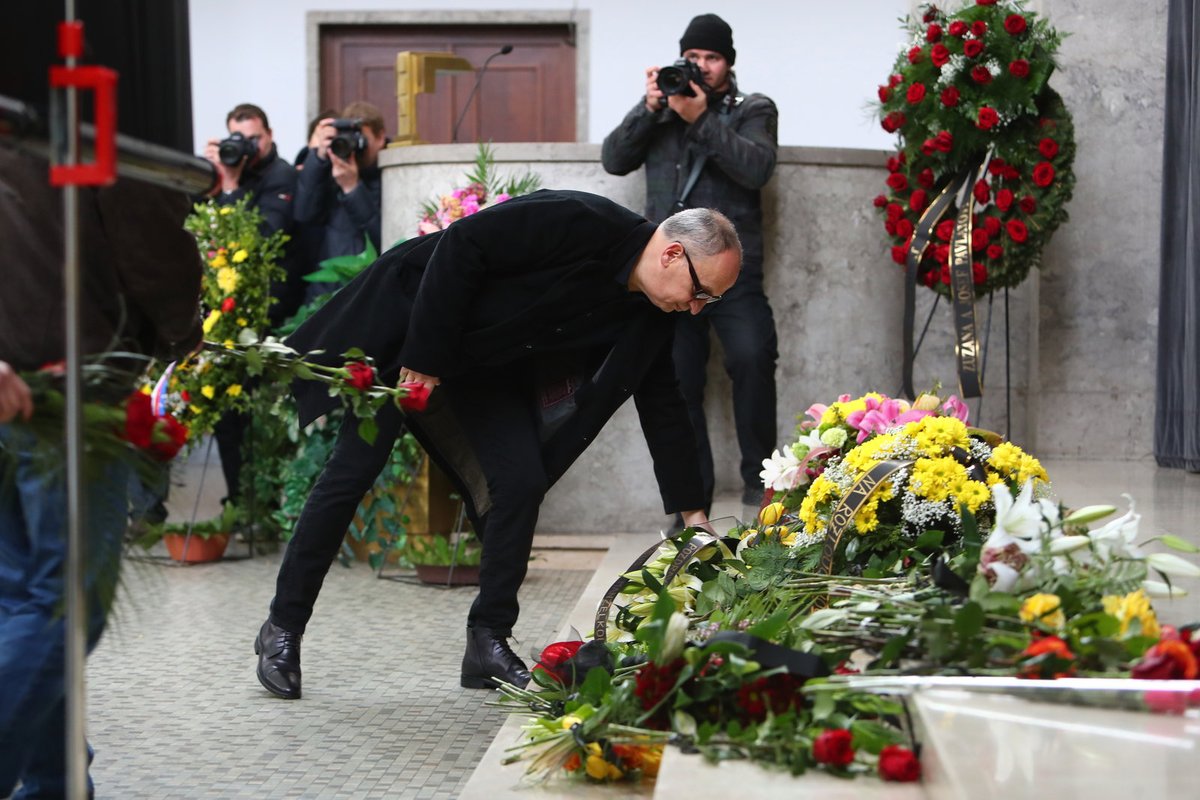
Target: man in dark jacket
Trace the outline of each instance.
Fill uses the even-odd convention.
[[[377,252],[381,251],[381,172],[378,165],[378,155],[387,143],[382,115],[374,105],[355,101],[347,106],[339,119],[325,118],[318,123],[314,136],[319,144],[310,148],[299,173],[296,209],[296,221],[308,231],[306,238],[317,243],[317,253],[309,253],[311,272],[319,262],[332,257],[363,253],[367,237]],[[333,290],[334,284],[316,283],[308,286],[306,300],[310,301]],[[341,157],[336,151],[341,147],[331,147],[339,136],[352,146]],[[339,121],[358,122],[357,130],[339,130],[334,124]]]
[[[580,192],[541,191],[490,208],[388,251],[291,336],[288,343],[302,351],[324,349],[328,363],[341,365],[338,355],[356,346],[375,359],[382,381],[418,381],[433,389],[427,411],[404,418],[389,405],[376,417],[380,433],[372,445],[360,440],[353,418],[343,423],[335,449],[310,494],[281,565],[271,612],[256,641],[259,679],[268,690],[287,699],[300,697],[299,644],[318,592],[358,504],[386,462],[403,422],[458,485],[483,545],[479,593],[470,612],[461,680],[463,687],[493,686],[497,679],[524,686],[530,675],[506,643],[518,615],[517,592],[524,578],[542,497],[631,395],[635,401],[667,513],[681,512],[690,525],[705,522],[695,442],[671,362],[672,311],[697,313],[735,285],[741,249],[730,221],[707,209],[690,210],[657,226],[604,198]],[[538,403],[559,376],[576,376],[572,411],[552,422]],[[302,426],[334,406],[328,393],[300,382],[296,389]]]
[[[29,428],[16,424],[34,414],[36,402],[17,371],[32,371],[66,356],[63,271],[64,235],[61,192],[48,186],[48,162],[0,146],[0,239],[5,246],[4,287],[0,294],[0,797],[8,797],[21,781],[18,797],[65,797],[67,729],[65,718],[64,616],[67,504],[63,454],[56,450],[50,459]],[[110,188],[80,190],[79,209],[81,252],[81,349],[88,356],[109,352],[138,353],[169,359],[183,356],[200,342],[199,298],[201,266],[194,239],[181,227],[190,205],[184,195],[121,180]],[[123,460],[92,452],[84,476],[88,649],[95,646],[105,625],[104,589],[115,587],[123,534],[126,529],[129,470]],[[112,387],[112,400],[122,400],[133,388],[132,381]],[[88,393],[87,402],[105,402],[110,398]]]
[[[658,84],[659,67],[646,69],[646,94],[603,143],[602,164],[609,173],[624,175],[645,164],[647,188],[647,218],[657,222],[684,207],[710,207],[721,211],[735,224],[745,250],[741,278],[723,302],[697,315],[678,319],[674,355],[680,382],[697,435],[705,490],[705,507],[711,508],[715,479],[703,404],[711,324],[724,349],[725,368],[732,381],[734,421],[741,454],[742,499],[746,514],[754,514],[763,491],[759,475],[762,463],[776,445],[776,386],[777,341],[772,312],[763,289],[763,228],[760,190],[772,176],[777,150],[777,111],[773,101],[761,94],[743,95],[738,89],[732,69],[736,56],[730,26],[714,14],[695,16],[679,42],[682,57],[696,64],[704,83],[688,82],[686,90],[666,97]]]

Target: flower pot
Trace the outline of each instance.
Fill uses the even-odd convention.
[[[446,565],[428,565],[416,564],[415,568],[418,578],[425,583],[457,586],[462,585],[479,585],[479,566],[457,566],[452,568]]]
[[[218,533],[203,537],[194,534],[189,540],[185,534],[169,533],[162,536],[170,557],[174,560],[186,563],[199,563],[216,561],[221,559],[226,549],[229,539],[229,533]]]

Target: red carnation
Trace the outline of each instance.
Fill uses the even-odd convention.
[[[999,121],[999,116],[996,110],[988,106],[984,106],[980,108],[976,125],[982,130],[988,130],[995,126]]]
[[[1026,242],[1028,232],[1024,222],[1017,220],[1009,220],[1006,225],[1006,229],[1009,236],[1012,240],[1018,243]]]
[[[891,248],[891,254],[892,260],[898,264],[904,265],[906,262],[907,251],[908,247],[898,245]]]
[[[1001,258],[1003,254],[1003,248],[997,244],[992,244],[988,246],[986,253],[988,258],[993,260]]]
[[[897,203],[890,203],[886,209],[886,214],[888,219],[893,221],[900,218],[904,213],[903,206]]]
[[[970,74],[972,78],[976,83],[983,84],[991,83],[992,75],[986,66],[982,65],[978,65],[973,67]]]
[[[568,674],[562,667],[575,656],[584,643],[583,641],[554,642],[544,649],[534,668],[545,672],[561,683],[566,683],[573,679],[574,675]]]
[[[972,267],[972,280],[975,285],[979,285],[986,282],[988,275],[987,269],[985,264],[981,262],[973,262]]]
[[[920,83],[914,83],[907,89],[906,99],[908,103],[914,105],[920,103],[924,98],[926,94],[926,88],[924,84]]]
[[[1000,220],[996,217],[992,216],[988,216],[983,219],[983,227],[987,232],[990,237],[994,237],[1000,234],[1002,227]]]
[[[935,23],[936,24],[930,24],[926,32],[926,38],[928,42],[933,43],[938,41],[941,37],[943,32],[941,26]]]
[[[1010,34],[1015,36],[1024,32],[1027,27],[1027,22],[1025,17],[1019,14],[1010,14],[1005,18],[1004,25],[1005,30]]]
[[[923,52],[921,47],[913,47],[908,52],[907,57],[911,64],[918,64],[923,58]]]
[[[909,206],[912,211],[919,212],[923,211],[927,204],[927,194],[925,190],[921,189],[916,189],[910,197]]]
[[[1032,178],[1035,185],[1044,188],[1053,183],[1055,176],[1055,170],[1052,164],[1047,161],[1043,161],[1038,163],[1033,169]]]
[[[891,89],[885,85],[880,85],[878,88],[878,95],[880,102],[885,103],[890,99],[891,93]]]
[[[950,61],[950,51],[945,45],[938,43],[931,48],[930,55],[931,63],[936,67],[940,68]]]
[[[944,242],[949,242],[952,236],[955,226],[955,219],[947,219],[939,222],[935,229],[936,236]]]
[[[839,767],[843,767],[853,762],[855,751],[852,745],[852,735],[850,731],[845,729],[832,729],[822,731],[813,742],[812,751],[814,760],[818,763]]]
[[[374,385],[375,373],[375,369],[363,361],[348,362],[345,366],[349,376],[344,380],[349,386],[360,391],[367,391]]]
[[[978,39],[969,39],[964,42],[963,49],[964,55],[969,58],[975,58],[983,51],[984,47],[983,42]]]
[[[942,91],[940,98],[943,105],[947,107],[953,107],[957,106],[960,98],[960,92],[955,86],[950,86]]]
[[[409,411],[424,411],[427,406],[430,392],[429,388],[422,383],[413,381],[400,384],[399,388],[405,390],[405,396],[398,398],[397,403],[402,410]]]
[[[226,297],[221,305],[221,311],[224,313],[230,313],[236,306],[236,300],[232,297]]]
[[[1020,198],[1018,204],[1022,212],[1023,212],[1027,215],[1032,215],[1036,209],[1036,200],[1030,195],[1025,195]]]
[[[888,83],[889,87],[894,87],[900,85],[903,81],[903,76],[899,74],[893,74],[889,76]]]
[[[1053,159],[1057,155],[1059,148],[1058,144],[1054,139],[1046,137],[1040,140],[1038,146],[1039,153],[1047,160]]]
[[[913,234],[913,225],[911,221],[906,218],[901,218],[895,222],[895,235],[906,240]]]
[[[1014,196],[1012,191],[1005,188],[998,191],[995,198],[995,203],[998,208],[1003,211],[1008,211],[1014,201]]]
[[[947,131],[940,131],[933,139],[935,149],[948,153],[953,149],[953,136]]]
[[[987,23],[982,20],[978,20],[971,24],[971,33],[977,38],[982,39],[988,28]]]
[[[881,194],[876,196],[873,201],[874,207],[878,208],[882,208],[886,206],[888,202],[886,196]]]
[[[983,250],[988,246],[990,239],[988,232],[984,228],[978,227],[972,228],[972,251],[978,251]]]
[[[917,180],[922,187],[926,189],[932,189],[935,183],[935,177],[931,168],[925,168],[918,173]]]
[[[967,33],[969,29],[965,22],[961,21],[952,21],[948,28],[948,33],[953,36],[962,37]]]
[[[1018,59],[1011,62],[1008,67],[1010,74],[1019,79],[1026,78],[1029,74],[1030,70],[1028,61],[1022,59]]]
[[[898,192],[905,190],[908,186],[908,182],[907,177],[902,173],[896,172],[890,174],[886,180],[886,184],[895,191]]]
[[[986,180],[978,180],[974,186],[973,191],[974,196],[977,202],[981,204],[986,204],[990,199],[990,187]]]
[[[907,748],[896,745],[887,745],[880,751],[878,767],[880,775],[884,780],[900,782],[913,782],[919,780],[921,775],[920,763],[912,751]],[[988,4],[995,0],[976,0],[981,4]]]

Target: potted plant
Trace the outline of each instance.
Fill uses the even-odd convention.
[[[472,530],[447,534],[432,534],[422,537],[409,535],[404,552],[414,567],[420,580],[425,583],[449,585],[474,585],[479,583],[479,569],[482,547]]]
[[[243,515],[235,505],[227,502],[219,516],[205,521],[163,523],[148,525],[137,543],[147,550],[161,539],[172,559],[184,563],[200,563],[220,560],[223,556],[232,533],[241,524]]]

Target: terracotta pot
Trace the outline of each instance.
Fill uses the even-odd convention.
[[[222,558],[228,544],[229,538],[229,533],[219,533],[204,537],[194,535],[188,540],[185,534],[176,534],[172,533],[162,536],[170,557],[174,560],[186,563],[197,563],[217,561]]]
[[[479,585],[479,566],[455,566],[451,574],[451,567],[443,565],[426,565],[418,564],[414,566],[419,579],[425,583],[447,585]]]

